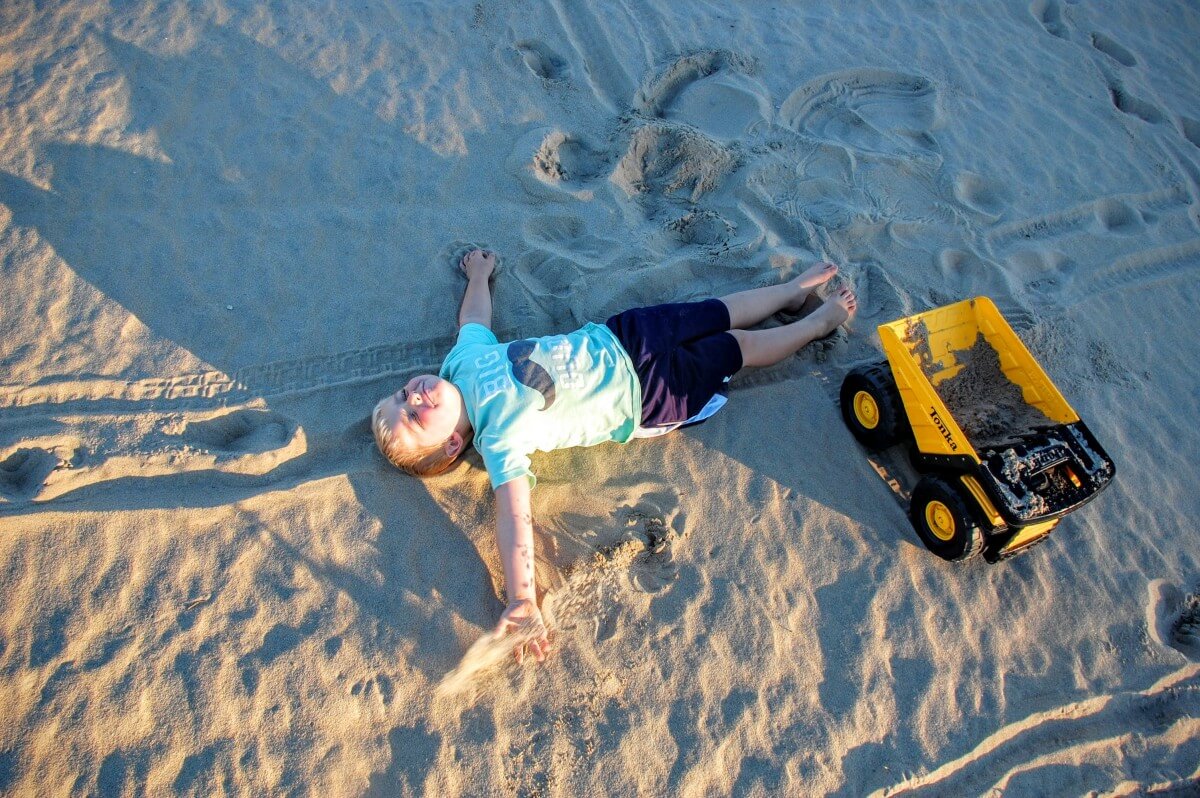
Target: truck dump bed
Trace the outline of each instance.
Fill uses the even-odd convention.
[[[881,325],[878,329],[916,443],[917,457],[927,465],[974,476],[1005,523],[1017,527],[1057,518],[1092,499],[1111,479],[1115,470],[1107,455],[990,299],[981,296]],[[982,379],[983,386],[965,384]]]

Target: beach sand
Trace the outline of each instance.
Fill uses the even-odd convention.
[[[1200,12],[1194,3],[1033,2],[959,3],[462,2],[86,2],[0,4],[0,795],[643,796],[1196,795],[1200,776],[1200,346]],[[549,663],[518,665],[484,640],[502,611],[490,489],[478,456],[424,483],[398,474],[373,448],[369,409],[410,375],[435,370],[452,342],[463,283],[454,263],[472,245],[498,250],[494,326],[503,337],[558,333],[637,304],[694,299],[781,281],[826,258],[860,297],[854,323],[782,364],[735,379],[729,406],[705,424],[658,439],[535,456],[539,572],[558,635]],[[998,565],[945,563],[922,548],[905,515],[906,487],[887,460],[860,448],[840,420],[837,389],[851,367],[881,359],[876,324],[980,294],[991,296],[1116,462],[1116,481],[1029,554]]]

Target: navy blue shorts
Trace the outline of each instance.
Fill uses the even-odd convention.
[[[718,298],[689,303],[665,304],[629,310],[611,317],[606,322],[626,351],[633,363],[642,388],[642,427],[652,427],[680,423],[699,413],[714,395],[724,391],[725,380],[740,370],[743,364],[740,348],[735,338],[729,334],[730,319],[727,307]]]

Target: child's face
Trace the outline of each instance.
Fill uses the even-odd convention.
[[[412,379],[402,388],[394,394],[381,400],[377,406],[378,414],[392,430],[393,438],[399,446],[408,449],[424,448],[444,442],[456,431],[465,409],[459,391],[452,383],[433,375],[422,375]]]

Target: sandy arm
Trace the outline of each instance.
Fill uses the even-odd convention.
[[[534,545],[529,482],[523,476],[503,484],[496,489],[497,541],[507,589],[508,605],[496,628],[497,635],[502,635],[528,621],[540,626],[538,633],[527,645],[538,661],[542,661],[550,648],[548,634],[537,605],[534,560]],[[519,646],[514,650],[519,662],[522,658],[524,646]]]

